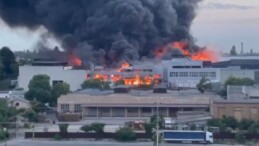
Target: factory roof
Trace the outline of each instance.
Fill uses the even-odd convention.
[[[232,60],[218,62],[214,63],[213,64],[212,66],[216,68],[226,68],[232,66],[240,66],[242,70],[243,69],[259,69],[259,59],[230,59]]]
[[[257,99],[235,99],[231,100],[221,99],[215,99],[214,98],[213,103],[224,104],[259,104],[259,100]]]
[[[51,59],[41,58],[37,58],[33,60],[32,63],[33,66],[63,66],[68,65],[68,62],[59,60]]]
[[[209,105],[211,94],[202,94],[195,91],[194,90],[190,91],[168,91],[168,93],[164,94],[155,93],[154,94],[152,90],[145,91],[137,90],[131,90],[128,94],[112,93],[104,95],[82,94],[75,93],[64,95],[61,96],[58,100],[58,104],[81,104],[84,106],[89,106],[87,107],[96,106],[100,106],[104,107],[108,106],[119,107],[123,106],[124,107],[126,106],[131,107],[138,106],[153,107],[154,103],[158,102],[161,103],[161,106],[184,107],[208,107]]]

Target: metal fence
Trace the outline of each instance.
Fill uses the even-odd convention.
[[[76,139],[80,138],[85,139],[114,139],[116,135],[114,134],[116,133],[74,133],[68,132],[70,133],[51,132],[25,132],[25,137],[26,139],[31,138],[53,138],[57,135],[58,135],[63,138],[68,139]],[[222,133],[214,133],[213,136],[214,139],[223,139],[221,140],[228,139],[236,139],[236,134],[234,133],[224,133],[220,132]],[[153,134],[141,133],[135,133],[138,140],[139,139],[151,139],[152,135]],[[259,134],[245,134],[246,139],[259,139]]]
[[[25,132],[25,137],[26,139],[31,138],[53,138],[57,135],[58,135],[63,138],[68,139],[75,139],[79,138],[92,139],[114,139],[115,137],[115,133],[69,133],[51,132]],[[149,139],[153,136],[151,134],[141,133],[136,133],[136,137],[139,139]]]

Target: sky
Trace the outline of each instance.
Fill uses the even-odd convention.
[[[193,23],[191,28],[191,32],[196,41],[198,45],[211,47],[218,50],[225,52],[229,52],[230,48],[234,45],[236,46],[238,51],[240,51],[242,41],[244,44],[244,51],[249,52],[251,48],[255,52],[259,52],[259,0],[203,0],[200,4],[197,11],[197,15]],[[0,20],[0,47],[4,46],[8,46],[14,50],[21,50],[32,49],[36,44],[40,37],[40,35],[46,31],[43,27],[36,31],[38,32],[30,32],[24,28],[15,29],[11,29],[6,26],[3,21]],[[49,47],[54,48],[58,43],[50,39],[49,43]]]

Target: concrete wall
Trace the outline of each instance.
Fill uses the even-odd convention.
[[[23,88],[25,91],[28,90],[28,86],[30,81],[34,75],[44,74],[49,76],[50,78],[50,83],[52,86],[52,82],[56,80],[60,80],[69,84],[70,86],[71,91],[74,91],[81,88],[81,85],[85,78],[86,71],[84,70],[64,70],[64,67],[62,66],[32,66],[27,65],[23,66],[20,66],[19,69],[18,86],[19,88]]]
[[[248,103],[245,104],[239,103],[240,104],[236,103],[213,103],[212,106],[212,116],[215,118],[222,118],[223,115],[228,116],[234,117],[239,120],[244,119],[248,119],[259,120],[259,103]]]
[[[18,109],[26,109],[30,107],[30,106],[29,102],[25,102],[18,100],[14,100],[11,104],[12,107],[16,107]],[[18,105],[18,106],[15,105],[19,104]]]

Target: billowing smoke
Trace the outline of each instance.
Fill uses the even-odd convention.
[[[11,27],[19,27],[23,26],[33,30],[37,29],[39,26],[43,26],[53,35],[63,43],[62,46],[69,52],[73,52],[82,59],[83,64],[90,64],[107,65],[111,66],[125,60],[129,62],[140,59],[143,57],[152,58],[154,50],[170,42],[179,41],[187,41],[190,46],[194,46],[194,41],[189,31],[192,21],[195,16],[195,10],[199,0],[0,0],[0,17]],[[189,47],[189,49],[194,47]]]

